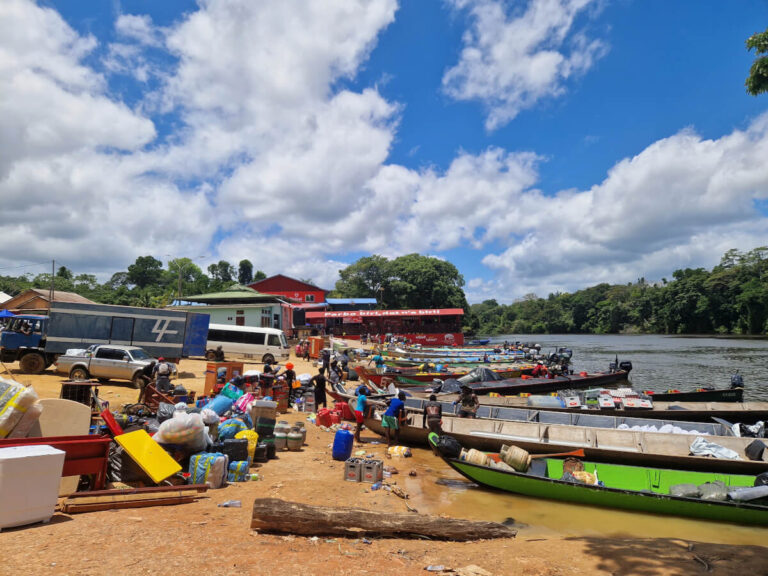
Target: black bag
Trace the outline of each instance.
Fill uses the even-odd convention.
[[[461,452],[462,448],[461,444],[454,438],[450,436],[444,435],[439,437],[437,444],[437,449],[441,455],[447,458],[458,458]]]
[[[763,453],[766,447],[762,441],[758,440],[753,440],[745,449],[745,453],[749,459],[754,461],[758,461],[762,460]]]
[[[175,410],[175,405],[164,402],[160,402],[158,407],[157,414],[157,420],[161,423],[173,417]]]
[[[248,460],[248,440],[244,438],[242,439],[227,439],[223,441],[223,453],[229,457],[229,462],[244,461]]]
[[[754,482],[754,486],[761,486],[768,485],[768,472],[764,472],[758,475],[757,475]]]

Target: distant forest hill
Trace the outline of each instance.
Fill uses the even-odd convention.
[[[730,249],[710,272],[702,268],[677,270],[672,275],[672,279],[651,285],[643,279],[624,285],[601,284],[569,294],[565,293],[551,294],[545,299],[531,294],[509,305],[500,305],[494,299],[470,306],[468,331],[482,335],[553,333],[583,333],[614,334],[621,333],[765,335],[768,331],[768,247],[759,247],[745,253]]]

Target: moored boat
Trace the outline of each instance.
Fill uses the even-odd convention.
[[[745,448],[755,439],[709,435],[705,436],[625,429],[618,429],[629,419],[588,415],[553,413],[506,408],[488,413],[496,417],[471,419],[454,417],[444,409],[442,423],[443,432],[455,438],[465,447],[488,451],[498,451],[503,444],[513,443],[530,452],[543,453],[558,453],[579,448],[584,450],[586,457],[597,461],[680,469],[752,474],[768,471],[768,450],[764,451],[760,460],[749,460]],[[411,445],[427,445],[428,430],[422,426],[422,413],[408,412],[406,421],[400,430],[400,440]],[[698,436],[736,453],[738,459],[716,458],[691,455],[691,446]],[[667,423],[689,431],[724,433],[705,423],[688,423],[677,421]],[[380,419],[373,413],[368,413],[364,422],[371,431],[384,435]],[[650,420],[647,425],[661,426],[662,422]],[[642,419],[634,419],[636,425],[642,425]],[[482,406],[478,415],[484,414]]]
[[[473,482],[485,487],[528,496],[572,502],[590,505],[745,524],[768,525],[768,508],[764,501],[742,502],[731,500],[715,500],[673,495],[674,488],[683,485],[702,486],[708,483],[722,482],[728,491],[753,487],[755,483],[754,476],[631,466],[617,464],[585,461],[580,464],[582,471],[592,475],[600,483],[592,484],[577,482],[565,478],[565,460],[557,458],[544,458],[532,460],[530,468],[524,472],[501,469],[448,457],[442,457],[449,466]],[[436,445],[437,436],[432,434],[431,442]]]

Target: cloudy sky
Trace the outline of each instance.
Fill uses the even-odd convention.
[[[39,273],[52,258],[76,271],[107,277],[142,256],[195,258],[204,269],[212,261],[250,259],[259,270],[305,278],[331,289],[341,268],[366,254],[394,256],[415,252],[449,259],[465,275],[470,303],[492,297],[506,303],[529,292],[569,291],[597,283],[660,279],[679,267],[712,266],[729,247],[745,250],[768,243],[768,97],[747,97],[743,84],[753,57],[744,49],[745,38],[768,27],[768,2],[709,0],[197,0],[1,0],[0,19],[0,274]]]

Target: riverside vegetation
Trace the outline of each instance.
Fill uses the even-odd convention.
[[[570,293],[553,293],[544,298],[531,293],[507,306],[492,299],[469,306],[463,290],[464,279],[453,264],[444,260],[416,254],[405,255],[392,260],[376,255],[361,258],[339,272],[340,278],[329,297],[375,297],[383,309],[456,307],[465,309],[465,331],[472,334],[594,333],[707,334],[765,335],[768,330],[768,247],[758,247],[746,252],[730,249],[712,270],[687,268],[674,271],[671,278],[650,284],[644,278],[625,284],[600,284]],[[242,260],[237,268],[223,260],[207,268],[207,275],[187,257],[171,260],[165,270],[161,261],[151,256],[141,256],[125,271],[116,273],[105,283],[99,284],[95,276],[86,274],[75,275],[65,267],[60,267],[53,279],[56,290],[73,291],[100,303],[160,307],[171,303],[181,287],[183,294],[197,294],[222,290],[236,283],[245,284],[267,277],[260,271],[254,272],[250,261]],[[0,290],[14,295],[28,288],[48,288],[51,284],[51,274],[27,275],[16,277],[0,275]]]

